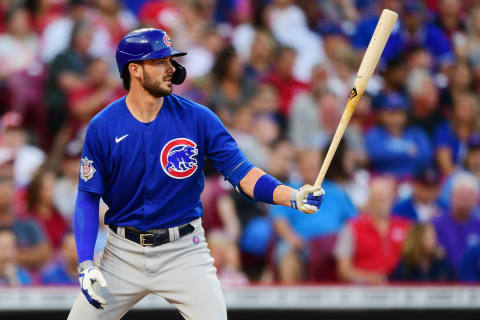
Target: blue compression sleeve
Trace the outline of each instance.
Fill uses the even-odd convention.
[[[254,199],[260,201],[271,204],[274,204],[273,197],[273,193],[277,186],[283,184],[275,178],[267,174],[265,174],[259,178],[254,187]]]
[[[251,169],[254,168],[253,164],[250,162],[244,157],[243,156],[243,161],[238,164],[225,178],[225,180],[227,180],[231,183],[233,187],[237,187],[238,186],[240,182]]]
[[[79,190],[77,196],[74,214],[74,233],[76,242],[79,264],[87,260],[93,260],[94,249],[99,225],[99,205],[100,195],[93,193]]]

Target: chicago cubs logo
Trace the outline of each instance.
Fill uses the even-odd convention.
[[[169,176],[176,179],[181,179],[189,177],[194,174],[198,167],[195,157],[198,153],[197,145],[191,140],[184,138],[178,138],[169,141],[162,149],[160,157],[160,162],[165,173]]]
[[[171,40],[169,36],[166,33],[163,38],[163,41],[167,47],[171,47],[172,43],[171,45]]]

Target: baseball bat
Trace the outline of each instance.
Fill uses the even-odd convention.
[[[384,48],[398,16],[397,13],[384,8],[380,17],[372,37],[370,41],[361,63],[350,95],[348,99],[342,116],[326,155],[323,163],[314,185],[316,187],[322,186],[321,185],[340,141],[343,136],[352,115],[358,103],[364,92],[368,82],[372,75],[377,65]]]

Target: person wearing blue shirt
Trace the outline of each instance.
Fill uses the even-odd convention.
[[[432,24],[423,21],[425,15],[423,6],[419,1],[404,1],[404,13],[395,26],[389,38],[382,54],[382,61],[387,62],[396,57],[417,46],[421,47],[425,47],[432,56],[441,65],[453,63],[454,59],[454,53],[450,41],[442,29]],[[366,49],[372,36],[378,21],[378,17],[374,16],[369,16],[360,21],[352,38],[354,47],[358,49]]]
[[[480,244],[469,247],[466,251],[461,262],[460,271],[460,280],[463,282],[480,282]]]
[[[130,308],[147,295],[152,293],[163,297],[178,309],[185,318],[194,319],[227,320],[226,306],[201,224],[202,208],[200,197],[204,184],[203,159],[207,156],[237,191],[254,200],[297,208],[304,213],[315,213],[320,206],[324,192],[321,187],[305,186],[297,190],[282,184],[276,179],[255,167],[246,159],[218,117],[206,107],[172,93],[172,84],[182,84],[186,76],[186,69],[172,58],[187,54],[173,48],[171,39],[162,29],[146,28],[132,31],[121,39],[116,52],[117,63],[127,95],[111,103],[91,120],[86,133],[80,166],[78,193],[74,216],[74,230],[79,262],[78,268],[81,291],[70,312],[68,319],[120,319]],[[97,265],[92,262],[98,223],[100,196],[108,207],[104,220],[110,229],[105,247]]]
[[[78,276],[77,271],[78,259],[76,253],[75,239],[73,232],[69,231],[64,234],[59,252],[59,256],[57,261],[43,270],[40,276],[41,283],[47,285],[72,285],[78,283]]]
[[[412,126],[407,126],[407,110],[409,106],[408,101],[404,95],[396,92],[389,92],[387,93],[381,93],[373,100],[373,105],[377,115],[377,120],[378,124],[370,129],[366,135],[366,148],[372,170],[377,173],[384,174],[393,174],[397,179],[406,180],[412,178],[413,173],[418,171],[429,165],[432,160],[432,146],[425,132],[420,128]]]
[[[339,146],[322,186],[328,195],[324,199],[318,215],[298,215],[294,209],[272,205],[269,215],[273,221],[275,231],[279,236],[279,240],[275,246],[275,259],[278,266],[280,283],[297,283],[304,278],[302,271],[309,254],[308,243],[313,239],[324,236],[338,233],[347,220],[355,216],[357,212],[349,196],[340,183],[347,178],[343,167],[344,147],[343,141]],[[312,183],[321,166],[320,152],[310,151],[304,151],[299,154],[297,163],[300,176],[304,182]],[[290,185],[294,188],[300,186],[302,183],[292,181]]]
[[[434,138],[436,158],[440,170],[446,175],[450,174],[461,166],[466,156],[468,140],[475,134],[477,127],[477,111],[475,99],[471,94],[461,93],[454,96],[454,103],[452,113],[449,120],[439,124],[435,129],[434,134]]]
[[[437,202],[440,184],[440,176],[437,170],[433,167],[429,167],[416,173],[413,183],[413,194],[407,198],[397,201],[393,207],[393,214],[415,222],[428,223],[434,216],[439,214],[441,210]]]
[[[0,287],[5,286],[24,286],[32,284],[32,278],[29,273],[16,262],[16,254],[18,250],[17,243],[17,239],[15,233],[12,228],[4,227],[0,227]]]

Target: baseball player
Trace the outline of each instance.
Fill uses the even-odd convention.
[[[251,164],[244,156],[217,116],[206,107],[171,93],[173,84],[181,84],[186,76],[186,69],[172,58],[187,54],[174,49],[168,35],[162,30],[150,28],[136,30],[124,36],[117,47],[116,59],[127,95],[109,105],[91,120],[85,138],[80,169],[78,193],[74,218],[74,229],[79,260],[79,280],[82,293],[77,298],[67,319],[119,319],[133,306],[149,293],[161,296],[178,309],[185,319],[226,320],[227,316],[225,303],[201,225],[202,208],[200,198],[204,183],[203,166],[205,156],[209,157],[216,167],[239,192],[250,198],[268,203],[291,206],[309,214],[318,211],[324,191],[307,185],[298,190],[290,188]],[[98,265],[93,264],[93,255],[98,226],[99,202],[101,196],[109,208],[105,216],[105,223],[110,228],[107,241]]]

